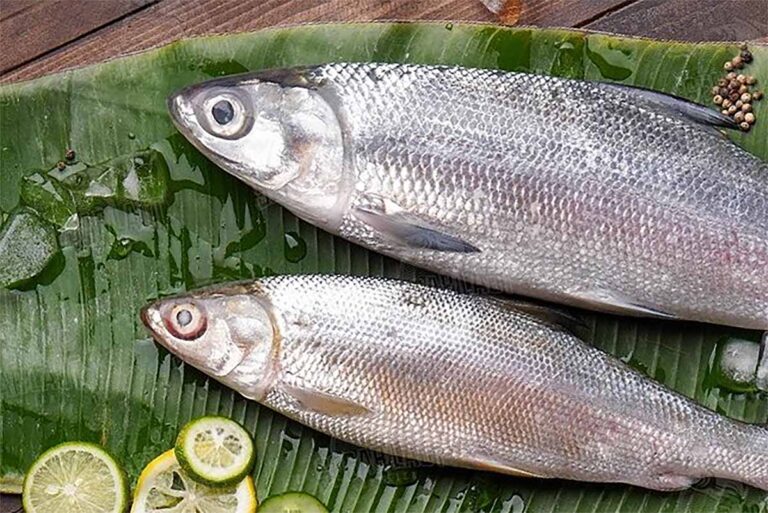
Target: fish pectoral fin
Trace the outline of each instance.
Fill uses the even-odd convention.
[[[477,247],[455,236],[446,233],[439,228],[403,210],[387,200],[376,198],[373,205],[354,207],[354,215],[384,237],[398,244],[416,248],[448,252],[471,253],[481,252]]]
[[[585,304],[590,305],[598,310],[606,311],[606,305],[612,306],[616,312],[645,317],[653,317],[663,319],[677,319],[677,316],[651,307],[635,303],[618,293],[606,290],[584,290],[570,295]]]
[[[733,129],[739,129],[738,125],[733,119],[707,107],[683,98],[639,87],[619,84],[605,83],[600,83],[602,87],[617,89],[641,97],[647,101],[673,111],[686,117],[692,121],[708,126],[723,127]]]
[[[283,384],[282,388],[285,393],[292,398],[304,409],[328,416],[353,416],[366,415],[373,412],[366,407],[355,402],[323,392],[298,386]]]
[[[587,330],[588,327],[584,320],[576,315],[559,308],[555,308],[519,299],[493,296],[488,298],[499,307],[516,312],[522,312],[534,318],[543,324],[558,331],[566,331],[573,333]]]
[[[510,466],[493,460],[487,459],[489,460],[476,461],[472,463],[472,466],[479,470],[521,477],[545,479],[549,477],[546,476],[530,472],[516,468]]]

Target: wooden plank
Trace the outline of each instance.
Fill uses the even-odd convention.
[[[666,39],[701,41],[714,41],[721,40],[740,41],[757,40],[768,37],[768,0],[640,0],[583,26],[584,28]]]
[[[636,0],[481,0],[489,9],[498,14],[501,22],[508,24],[524,24],[554,26],[577,26]]]
[[[343,21],[366,21],[388,19],[419,20],[449,19],[455,21],[495,22],[497,18],[486,9],[479,0],[438,0],[431,2],[420,0],[163,0],[162,2],[85,37],[10,74],[0,76],[0,81],[22,80],[73,67],[97,62],[116,56],[158,46],[182,37],[223,32],[253,30],[270,26],[312,22]],[[520,23],[547,25],[572,25],[627,2],[620,0],[520,0]]]
[[[23,513],[21,503],[19,496],[14,496],[7,494],[0,494],[0,513]]]
[[[182,37],[231,31],[252,30],[269,26],[297,23],[332,21],[366,21],[384,19],[494,21],[494,17],[476,0],[439,0],[430,3],[414,0],[284,0],[165,0],[159,4],[113,24],[48,55],[13,73],[0,76],[1,81],[19,80],[94,62],[160,45]],[[592,29],[653,37],[694,40],[741,39],[768,38],[768,11],[765,0],[498,0],[518,9],[519,23],[552,26],[581,26]],[[9,3],[18,6],[33,3],[28,0],[15,0]],[[145,2],[153,0],[110,0],[110,2]]]
[[[54,48],[58,47],[130,13],[142,8],[156,0],[50,0],[46,1],[14,0],[0,0],[0,48],[4,49],[0,55],[0,73],[18,66],[37,57]]]
[[[494,21],[495,17],[484,8],[479,0],[439,0],[428,3],[417,0],[280,0],[164,0],[160,3],[61,48],[10,74],[0,74],[0,81],[19,80],[94,62],[160,45],[185,36],[256,29],[268,26],[310,22],[337,21],[366,21],[384,19],[446,19],[483,22]],[[765,0],[483,0],[499,5],[503,4],[514,10],[519,23],[552,26],[582,26],[586,28],[653,37],[693,40],[742,39],[767,38],[768,16]],[[11,17],[15,12],[29,10],[39,3],[33,0],[0,0],[4,17]],[[93,2],[120,6],[156,0],[87,0],[86,4]],[[42,20],[41,25],[55,22],[55,17]],[[4,48],[13,49],[15,45],[2,44]],[[41,29],[47,35],[55,30]],[[47,51],[56,45],[49,41]],[[58,2],[77,2],[73,0],[58,0]]]
[[[427,3],[420,0],[289,0],[165,0],[134,15],[87,36],[18,70],[0,77],[0,81],[27,79],[73,67],[97,62],[116,56],[158,46],[183,37],[216,33],[253,30],[270,26],[325,21],[366,21],[382,19],[410,19],[417,20],[450,18],[459,20],[494,21],[494,16],[477,0],[441,0]]]
[[[23,11],[30,9],[40,2],[38,0],[0,0],[0,20],[16,15]]]

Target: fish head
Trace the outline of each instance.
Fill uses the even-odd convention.
[[[217,289],[209,289],[188,295],[158,300],[142,309],[140,317],[157,342],[184,361],[249,398],[260,400],[265,396],[272,383],[277,333],[266,300],[249,293],[243,286],[235,285]]]
[[[286,70],[279,73],[267,72],[226,77],[186,87],[169,97],[168,105],[173,121],[182,134],[210,159],[232,175],[311,222],[326,227],[340,220],[342,199],[343,146],[340,124],[333,108],[316,87],[310,87],[299,71]]]

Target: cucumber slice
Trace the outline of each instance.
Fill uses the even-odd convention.
[[[32,464],[24,480],[22,501],[26,513],[56,513],[69,512],[92,513],[123,513],[128,506],[128,490],[126,478],[122,470],[113,458],[102,448],[94,444],[81,442],[71,442],[58,445],[45,452]]]
[[[318,499],[311,495],[301,492],[289,492],[279,495],[273,496],[264,501],[258,509],[258,513],[328,513],[327,509]]]
[[[226,486],[238,483],[246,477],[252,468],[255,460],[255,451],[251,437],[237,422],[224,417],[208,416],[191,421],[180,431],[175,448],[176,458],[183,469],[194,481],[210,486]]]

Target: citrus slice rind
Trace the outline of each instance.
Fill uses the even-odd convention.
[[[208,416],[191,421],[180,432],[175,446],[176,456],[183,469],[194,479],[201,483],[211,486],[227,486],[241,481],[252,469],[255,457],[253,442],[248,432],[237,423],[224,417]]]
[[[211,513],[255,513],[257,504],[257,500],[252,478],[248,476],[234,486],[213,488],[197,482],[190,478],[178,463],[173,450],[169,450],[156,458],[145,467],[140,476],[135,490],[131,513],[184,513],[188,512]]]
[[[328,513],[328,508],[315,497],[303,492],[287,492],[279,495],[272,496],[265,500],[259,508],[259,513]]]
[[[114,459],[102,448],[94,444],[81,442],[68,442],[53,447],[42,454],[32,465],[26,475],[23,486],[22,501],[26,513],[59,513],[65,511],[84,513],[123,513],[127,507],[129,493],[125,475]]]

